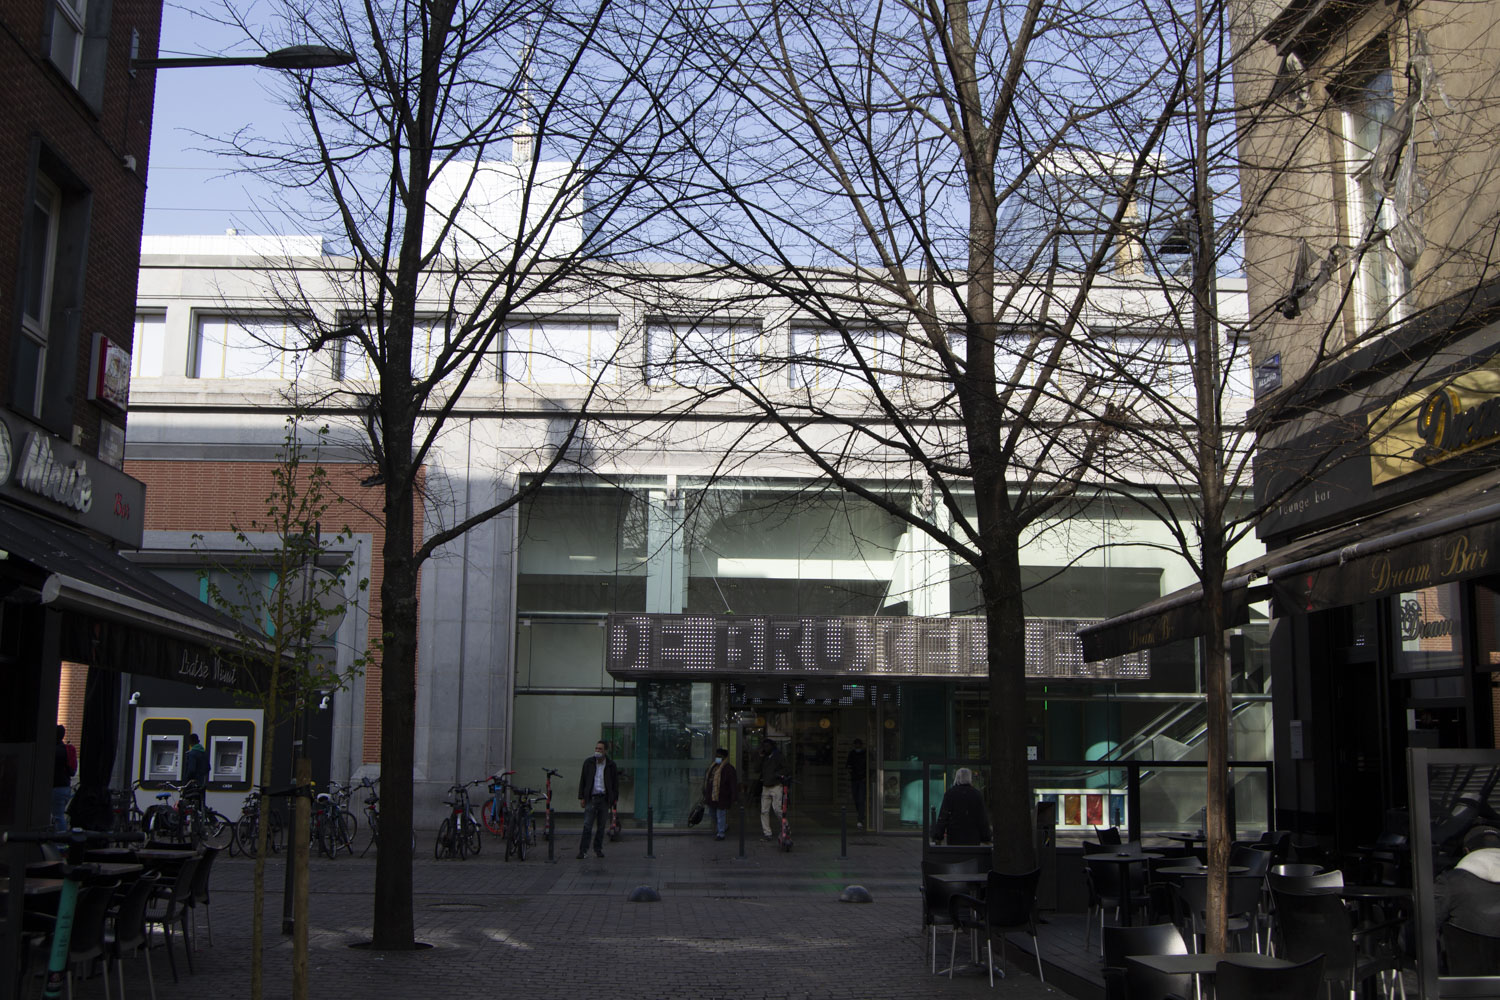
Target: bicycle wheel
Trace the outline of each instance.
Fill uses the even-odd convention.
[[[203,846],[218,849],[230,848],[233,855],[232,846],[235,834],[235,826],[221,813],[211,809],[203,814],[201,825],[201,842]]]
[[[247,814],[242,816],[238,822],[236,830],[236,842],[240,851],[248,857],[255,858],[258,848],[258,835],[259,825],[257,816]]]
[[[524,839],[527,846],[535,846],[537,839],[537,826],[536,817],[534,812],[528,812],[526,819],[525,835]]]
[[[460,814],[454,819],[453,838],[453,847],[456,857],[460,860],[465,860],[469,853],[468,838],[464,831],[465,822]]]
[[[316,824],[316,840],[319,850],[330,859],[336,858],[337,844],[335,839],[334,824],[332,818],[326,814],[320,814]]]
[[[510,838],[517,860],[524,860],[526,847],[525,830],[529,821],[529,812],[523,809],[518,811],[514,819],[512,826]]]
[[[454,837],[451,818],[445,818],[439,826],[434,850],[435,859],[441,860],[452,855]]]
[[[344,824],[346,830],[350,853],[353,854],[353,845],[358,836],[358,830],[359,826],[357,818],[351,811],[346,808],[341,810]]]
[[[369,833],[369,839],[360,853],[362,858],[372,847],[377,847],[379,838],[379,824],[378,815],[372,811],[367,809],[366,814],[366,827]]]
[[[504,836],[504,820],[503,803],[498,801],[494,796],[484,802],[481,813],[485,829],[492,835],[498,837]]]
[[[482,843],[481,825],[471,810],[465,814],[463,827],[468,846],[469,853],[476,856],[480,854]]]
[[[285,831],[282,819],[277,811],[271,810],[266,815],[266,820],[268,827],[268,844],[272,853],[280,853],[285,843]]]

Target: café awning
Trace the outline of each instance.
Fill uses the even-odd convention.
[[[1271,595],[1280,614],[1312,612],[1493,573],[1500,573],[1500,472],[1491,472],[1404,505],[1297,541],[1230,569],[1225,576],[1226,626],[1247,623],[1249,604]],[[1193,585],[1079,631],[1086,661],[1126,654],[1202,635],[1201,585]]]

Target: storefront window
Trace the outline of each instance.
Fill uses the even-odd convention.
[[[1462,635],[1461,584],[1450,583],[1397,595],[1394,619],[1396,652],[1395,670],[1397,674],[1425,673],[1460,669],[1463,665],[1461,639]]]

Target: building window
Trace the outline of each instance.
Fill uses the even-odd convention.
[[[76,88],[79,84],[83,60],[83,48],[87,8],[87,0],[53,0],[51,7],[51,32],[48,56],[53,63]]]
[[[900,385],[902,340],[896,334],[877,328],[857,328],[849,330],[848,341],[840,330],[827,327],[795,326],[791,330],[790,353],[790,384],[793,389],[820,390],[871,390],[871,377],[883,389],[892,389]]]
[[[33,417],[40,417],[49,340],[56,306],[54,291],[57,275],[59,232],[62,209],[62,194],[50,180],[39,174],[36,179],[34,195],[31,202],[25,240],[24,257],[25,270],[21,330],[16,356],[16,371],[13,384],[13,404],[17,410]]]
[[[199,318],[195,336],[193,373],[196,378],[257,379],[285,379],[295,377],[297,369],[297,326],[287,317],[204,316]]]
[[[693,387],[728,384],[734,376],[754,381],[757,373],[753,369],[760,356],[759,344],[760,328],[755,324],[706,321],[658,322],[647,327],[647,350],[648,382],[654,387]]]
[[[1353,296],[1359,335],[1402,318],[1405,312],[1403,299],[1410,285],[1410,273],[1394,252],[1388,234],[1397,222],[1391,201],[1380,194],[1378,172],[1387,166],[1375,160],[1383,132],[1389,129],[1396,110],[1394,78],[1385,41],[1373,45],[1359,58],[1359,66],[1334,87],[1342,112],[1345,153],[1345,182],[1350,244],[1363,251],[1356,257]]]
[[[547,318],[508,324],[502,334],[500,365],[500,374],[503,381],[532,384],[571,385],[590,385],[598,381],[613,381],[615,370],[612,363],[618,346],[618,327],[615,319],[557,319]]]
[[[132,345],[132,377],[160,377],[164,372],[166,318],[164,314],[141,314],[136,316]]]

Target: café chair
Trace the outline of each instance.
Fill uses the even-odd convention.
[[[1217,1000],[1316,1000],[1323,978],[1324,958],[1321,954],[1286,968],[1264,968],[1241,965],[1231,960],[1217,962],[1214,978],[1214,995]]]
[[[1268,869],[1267,875],[1291,876],[1303,877],[1321,874],[1326,870],[1320,865],[1307,862],[1294,862],[1290,863],[1274,864]]]
[[[148,907],[146,918],[147,927],[160,927],[174,983],[179,982],[172,948],[173,924],[180,924],[189,973],[193,973],[192,944],[189,920],[192,884],[198,864],[198,858],[190,855],[181,864],[171,881],[170,886],[158,885],[158,891],[152,896],[152,904],[159,904]]]
[[[73,973],[76,966],[106,958],[104,938],[109,906],[119,881],[84,884],[78,891],[71,930],[68,942],[67,969],[67,996],[73,997]],[[105,997],[109,996],[109,970],[108,961],[102,963]]]
[[[209,880],[215,859],[221,849],[207,846],[203,851],[194,874],[188,905],[192,914],[194,935],[197,936],[197,912],[200,907],[203,909],[207,931],[208,946],[212,947],[212,928],[210,908]]]
[[[1118,827],[1113,826],[1105,828],[1093,827],[1099,844],[1105,846],[1117,846],[1123,844],[1122,836]]]
[[[150,997],[155,1000],[154,975],[150,959],[149,938],[146,922],[146,910],[151,896],[157,888],[159,877],[155,872],[145,872],[133,883],[118,905],[111,922],[106,928],[104,940],[107,960],[114,962],[123,1000],[124,993],[123,958],[139,956],[145,959]]]
[[[1039,980],[1045,982],[1034,916],[1037,886],[1041,872],[1039,868],[1020,874],[1004,874],[993,870],[988,873],[984,900],[965,894],[956,895],[950,902],[950,910],[953,920],[948,973],[951,979],[958,933],[962,930],[984,931],[986,936],[986,955],[990,986],[994,986],[993,942],[996,935],[1000,937],[1003,958],[1005,953],[1006,933],[1015,930],[1025,931],[1031,936]]]
[[[1500,928],[1496,928],[1497,934],[1493,935],[1470,930],[1449,923],[1442,926],[1440,938],[1446,962],[1446,975],[1459,977],[1500,976]]]
[[[938,874],[980,873],[986,867],[980,859],[976,857],[951,861],[922,861],[923,926],[931,956],[931,970],[936,975],[937,931],[939,927],[951,927],[950,902],[953,896],[963,892],[962,886],[952,885],[929,877]]]
[[[1263,845],[1238,845],[1231,849],[1228,865],[1247,868],[1243,874],[1259,878],[1265,876],[1270,868],[1272,860],[1270,849]]]
[[[1189,953],[1187,945],[1178,927],[1171,923],[1160,923],[1132,926],[1113,926],[1102,928],[1104,967],[1105,1000],[1135,1000],[1127,985],[1128,969],[1127,955],[1185,955]],[[1192,984],[1184,977],[1169,977],[1172,981],[1162,985],[1162,992],[1185,996],[1184,989],[1190,990]]]
[[[1245,875],[1232,875],[1227,878],[1227,932],[1232,935],[1242,935],[1249,931],[1256,952],[1261,950],[1259,933],[1262,880],[1258,877]],[[1207,932],[1207,877],[1186,877],[1176,886],[1185,925],[1193,950],[1197,951],[1196,941]]]
[[[1145,866],[1137,864],[1122,865],[1111,862],[1090,863],[1087,853],[1084,857],[1084,872],[1088,903],[1084,945],[1088,948],[1096,917],[1101,933],[1101,954],[1105,910],[1114,910],[1117,923],[1121,921],[1124,903],[1123,878],[1130,877],[1132,907],[1146,907],[1149,901],[1146,887]]]
[[[1279,943],[1278,956],[1294,962],[1304,962],[1317,955],[1324,956],[1323,980],[1329,984],[1330,1000],[1334,983],[1340,983],[1352,995],[1365,980],[1377,978],[1388,998],[1398,991],[1404,1000],[1405,993],[1395,935],[1403,921],[1391,920],[1356,929],[1340,895],[1326,892],[1310,893],[1273,889]]]

